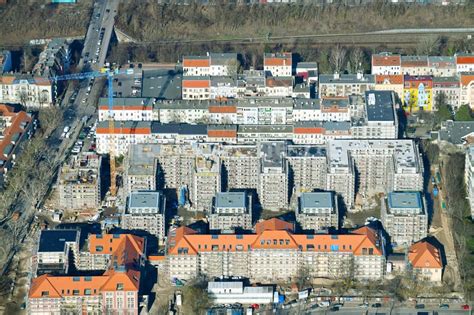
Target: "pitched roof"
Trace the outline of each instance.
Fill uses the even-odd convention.
[[[121,290],[126,291],[138,291],[139,285],[140,271],[131,270],[120,272],[112,270],[108,270],[102,276],[59,276],[43,275],[32,280],[32,282],[29,293],[29,298],[40,298],[46,296],[50,298],[57,298],[70,296],[98,295],[104,291],[116,291],[118,288],[118,284],[121,284]]]
[[[401,59],[400,55],[372,55],[372,66],[400,66],[401,64]]]
[[[207,79],[193,79],[183,78],[182,85],[183,88],[209,88],[210,86],[210,81],[207,77]]]
[[[183,60],[183,67],[209,67],[210,65],[210,58],[206,56],[207,57],[195,57],[189,56],[191,57],[184,57]]]
[[[463,55],[461,56],[456,56],[456,64],[474,64],[474,55]]]
[[[274,218],[266,220],[257,223],[255,227],[256,233],[259,234],[263,232],[263,231],[270,230],[276,231],[277,230],[283,230],[294,231],[294,225],[290,223],[277,218]]]
[[[375,78],[376,84],[403,84],[403,75],[375,75]]]
[[[89,250],[91,254],[108,254],[117,257],[115,261],[117,265],[122,266],[130,267],[139,260],[140,256],[144,254],[145,246],[144,239],[135,235],[127,234],[105,234],[101,235],[91,234],[89,237]]]
[[[408,258],[411,264],[415,268],[444,268],[441,260],[440,251],[434,246],[426,241],[421,241],[416,243],[411,246],[408,254]]]
[[[292,64],[292,54],[290,53],[280,53],[276,54],[270,53],[272,54],[265,54],[264,57],[264,66],[291,66]]]

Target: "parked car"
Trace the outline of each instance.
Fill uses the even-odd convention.
[[[382,307],[382,304],[380,303],[376,303],[372,304],[373,309],[374,308],[378,308]]]
[[[470,305],[466,304],[464,305],[463,305],[460,307],[464,310],[470,310]]]
[[[323,301],[319,303],[318,302],[319,307],[328,307],[330,306],[330,302],[328,301]]]
[[[449,305],[447,304],[440,304],[439,307],[441,309],[449,309]]]
[[[424,309],[425,307],[425,305],[423,304],[416,304],[415,307],[415,309]]]
[[[73,148],[71,152],[74,154],[76,154],[80,153],[81,149],[81,148],[76,146],[74,147]]]

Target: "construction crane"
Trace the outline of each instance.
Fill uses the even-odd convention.
[[[129,75],[133,74],[133,69],[119,70],[111,70],[104,68],[100,71],[95,71],[78,73],[56,76],[52,76],[52,77],[35,79],[35,81],[52,82],[64,81],[71,80],[79,80],[95,78],[100,77],[107,77],[108,85],[108,104],[109,114],[108,121],[109,133],[113,134],[115,130],[115,126],[113,114],[113,77],[116,75]],[[111,196],[115,196],[117,191],[116,182],[115,150],[111,141],[110,143],[109,151],[110,169],[110,192]]]

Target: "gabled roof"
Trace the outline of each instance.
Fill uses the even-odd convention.
[[[125,291],[138,291],[139,287],[140,271],[130,270],[121,272],[112,270],[108,270],[102,276],[59,276],[43,275],[32,280],[31,287],[29,293],[29,298],[42,298],[40,297],[57,298],[71,296],[98,295],[104,291],[117,291],[120,283],[120,290]]]
[[[403,75],[375,75],[375,78],[376,84],[399,84],[399,85],[403,84]]]
[[[252,249],[298,249],[298,245],[295,241],[291,233],[286,230],[266,230],[261,232],[255,240],[252,245]]]
[[[421,241],[416,243],[411,246],[408,254],[408,258],[411,264],[415,268],[443,268],[442,260],[441,259],[440,252],[435,246],[431,244],[426,241]]]
[[[135,235],[127,234],[107,234],[99,235],[91,234],[89,237],[89,253],[98,255],[103,254],[107,254],[116,257],[116,264],[119,266],[130,266],[139,261],[140,256],[144,255],[145,246],[144,239]]]
[[[400,66],[401,64],[401,59],[400,55],[387,55],[383,54],[385,55],[372,55],[372,66]]]
[[[263,221],[262,221],[256,224],[255,229],[257,234],[259,234],[267,230],[283,230],[294,231],[294,225],[290,223],[277,218],[274,218]]]

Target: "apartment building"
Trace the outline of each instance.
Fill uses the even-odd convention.
[[[460,74],[470,72],[474,72],[474,55],[472,54],[457,54],[455,55],[456,69],[457,73]]]
[[[153,191],[157,190],[157,165],[155,160],[157,155],[160,154],[160,147],[152,144],[138,144],[130,147],[130,149],[124,160],[124,175],[123,179],[124,185],[124,198],[125,198],[135,191]]]
[[[454,110],[458,109],[460,105],[461,93],[460,81],[458,77],[453,76],[449,77],[433,77],[433,104],[436,109],[437,106],[436,101],[438,96],[443,93],[444,99],[447,105],[451,106]]]
[[[37,260],[36,274],[40,275],[46,273],[67,274],[69,269],[69,265],[75,263],[69,261],[70,251],[78,254],[79,246],[80,230],[43,230],[40,234],[36,256]]]
[[[122,229],[135,230],[141,230],[149,232],[152,235],[156,237],[159,245],[163,245],[166,237],[165,231],[166,225],[166,198],[160,191],[135,191],[130,194],[128,198],[126,212],[122,215],[121,222]]]
[[[335,194],[332,192],[305,192],[300,195],[298,199],[298,207],[295,212],[297,220],[303,230],[311,230],[318,231],[332,227],[338,229],[339,225],[339,219],[337,201]]]
[[[58,179],[59,205],[66,210],[77,210],[96,209],[100,206],[101,196],[101,177],[100,179],[102,158],[98,155],[92,152],[83,152],[78,155],[71,156],[70,160],[62,166]]]
[[[408,112],[427,111],[431,111],[434,109],[433,104],[433,76],[404,76],[404,89],[402,101],[404,106]]]
[[[130,145],[152,143],[152,122],[142,121],[114,121],[113,130],[110,130],[108,121],[102,121],[98,123],[96,130],[96,134],[97,154],[104,154],[109,153],[112,149],[116,156],[125,155],[128,151]]]
[[[338,278],[345,276],[350,276],[359,280],[380,279],[384,276],[385,262],[385,254],[383,250],[381,235],[377,232],[367,227],[363,227],[348,234],[339,235],[317,234],[295,234],[293,225],[277,219],[271,219],[266,221],[259,222],[255,227],[255,234],[199,234],[195,231],[187,227],[181,227],[170,231],[168,240],[167,265],[170,279],[192,279],[199,275],[205,275],[209,277],[219,277],[240,276],[248,278],[253,282],[258,281],[291,281],[302,267],[308,267],[311,277]]]
[[[391,242],[396,246],[408,246],[426,237],[428,229],[428,217],[425,206],[424,200],[420,192],[390,192],[387,197],[382,203],[381,218],[385,229],[391,238]]]
[[[382,53],[380,54],[373,54],[371,60],[371,67],[373,75],[387,75],[389,76],[402,74],[401,65],[401,56],[397,54],[393,55],[389,53]]]
[[[192,175],[192,185],[191,202],[192,208],[198,211],[209,211],[211,206],[211,202],[216,193],[221,192],[221,163],[219,157],[205,156],[199,156],[195,158],[193,177]]]
[[[292,114],[293,122],[306,121],[350,121],[351,114],[349,98],[347,97],[327,97],[329,98],[317,99],[294,99]]]
[[[0,103],[17,103],[29,108],[47,107],[53,105],[56,95],[56,88],[51,82],[45,79],[26,74],[5,74],[0,77]]]
[[[205,123],[210,121],[211,109],[210,111],[211,104],[215,101],[207,100],[199,100],[195,101],[187,100],[164,100],[162,101],[157,101],[153,107],[153,120],[166,124],[173,123],[185,123],[189,124],[196,123]]]
[[[283,76],[270,76],[266,78],[265,85],[265,95],[268,97],[291,97],[293,94],[293,87],[294,83],[293,81],[293,77],[289,76]]]
[[[209,223],[209,228],[213,230],[229,231],[238,228],[248,230],[252,229],[252,201],[251,196],[244,192],[218,192],[212,200],[212,203],[208,217]]]
[[[274,77],[292,77],[292,53],[264,53],[264,71],[270,73]]]
[[[23,111],[16,112],[13,107],[4,104],[0,104],[0,186],[0,191],[3,189],[5,181],[7,180],[9,171],[14,167],[15,161],[20,155],[24,142],[31,137],[36,127],[36,123],[30,114]]]
[[[108,98],[100,98],[98,106],[98,121],[105,121],[109,120],[111,114],[115,121],[149,121],[158,120],[153,114],[153,107],[156,102],[150,98],[133,98],[114,98],[112,109],[111,112],[108,103]]]
[[[210,60],[209,56],[184,56],[183,59],[183,76],[210,76]]]
[[[115,314],[138,314],[139,300],[138,294],[140,289],[141,273],[144,266],[146,240],[139,237],[127,234],[106,234],[104,235],[89,235],[87,242],[87,250],[81,251],[74,257],[76,266],[80,275],[70,276],[55,276],[47,274],[34,278],[30,286],[27,307],[29,314],[62,314],[66,313]],[[82,275],[82,270],[106,270],[100,275]]]
[[[351,134],[353,138],[364,139],[396,139],[398,136],[398,120],[396,112],[396,105],[395,96],[392,91],[365,91],[365,103],[363,115],[359,116],[354,115],[352,119]]]
[[[293,190],[296,195],[300,195],[301,193],[310,192],[317,189],[323,190],[326,189],[327,175],[327,154],[325,146],[293,145],[287,145],[286,159],[289,167],[289,176],[294,185]]]
[[[257,191],[262,208],[264,209],[276,211],[283,208],[287,208],[289,199],[288,174],[287,166],[284,157],[286,150],[286,142],[274,142],[264,142],[259,145],[259,154],[261,158],[259,178],[258,189]]]
[[[440,250],[426,240],[422,240],[414,244],[409,248],[408,257],[409,262],[415,274],[421,279],[430,281],[436,283],[441,283],[443,274],[443,270],[444,268]]]
[[[319,77],[319,88],[318,90],[320,98],[333,97],[346,97],[352,95],[363,95],[366,91],[375,89],[375,77],[372,75],[366,75],[362,73],[354,74],[342,74],[336,73],[333,75],[321,74]]]
[[[257,145],[227,145],[222,148],[222,153],[219,155],[222,161],[224,172],[224,177],[223,181],[226,183],[227,189],[257,189],[259,180],[259,170],[260,162]]]
[[[465,163],[465,172],[464,179],[469,202],[471,211],[471,217],[474,218],[474,145],[469,145],[466,150]]]
[[[354,205],[354,200],[355,178],[356,171],[358,175],[358,193],[361,197],[365,198],[381,192],[386,193],[393,191],[421,191],[423,187],[423,164],[417,146],[413,140],[351,140],[332,140],[327,143],[328,157],[328,191],[334,191],[342,196],[347,207],[351,209]]]
[[[384,75],[378,74],[380,75],[375,75],[375,90],[391,91],[395,92],[396,97],[400,100],[401,100],[404,94],[403,95],[404,85],[404,76],[400,74],[396,75]]]
[[[209,99],[220,99],[235,98],[239,95],[239,90],[237,84],[237,80],[235,76],[229,77],[231,76],[220,76],[218,77],[211,77],[210,80]]]

